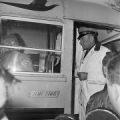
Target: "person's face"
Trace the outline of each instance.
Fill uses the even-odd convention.
[[[92,34],[88,34],[84,36],[79,40],[81,45],[83,49],[84,50],[88,50],[95,44],[94,37]]]

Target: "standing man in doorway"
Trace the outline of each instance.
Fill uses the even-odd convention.
[[[78,39],[80,44],[81,45],[83,50],[83,54],[80,61],[80,68],[78,72],[78,76],[80,81],[80,89],[78,93],[79,95],[79,114],[80,120],[85,120],[85,117],[86,105],[88,101],[90,96],[96,92],[102,90],[106,82],[102,72],[102,61],[104,57],[109,50],[105,47],[101,46],[97,38],[98,37],[98,33],[95,29],[91,28],[79,27],[81,28],[78,28],[79,35]]]

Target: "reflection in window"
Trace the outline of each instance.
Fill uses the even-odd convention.
[[[61,71],[61,60],[62,36],[62,27],[61,25],[57,25],[38,23],[30,22],[14,20],[7,19],[3,19],[1,23],[2,23],[1,27],[2,31],[1,35],[0,53],[2,57],[1,61],[6,61],[5,65],[10,66],[9,64],[11,64],[11,66],[14,66],[14,71],[19,72],[31,72],[50,73],[60,73]],[[2,59],[4,58],[5,60]],[[19,69],[16,68],[18,67]],[[18,65],[19,63],[19,67]]]

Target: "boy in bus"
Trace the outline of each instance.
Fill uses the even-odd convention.
[[[119,117],[120,115],[120,53],[116,54],[114,53],[110,53],[108,54],[107,54],[103,60],[103,72],[106,78],[107,82],[107,83],[104,88],[104,89],[99,92],[98,92],[91,96],[86,108],[86,114],[93,110],[97,108],[105,108],[111,110],[111,111],[116,113]]]
[[[80,45],[81,45],[83,49],[83,54],[80,63],[80,68],[78,72],[78,76],[80,81],[80,89],[78,95],[79,93],[79,105],[80,103],[79,109],[80,109],[79,113],[81,120],[84,120],[85,118],[86,105],[88,101],[90,96],[96,92],[102,90],[106,82],[102,72],[102,61],[105,54],[110,50],[105,47],[100,45],[97,38],[98,37],[98,33],[95,29],[91,28],[79,27],[81,28],[78,28],[79,35],[78,40],[80,41]]]

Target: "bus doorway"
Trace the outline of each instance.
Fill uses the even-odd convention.
[[[120,30],[114,26],[112,25],[108,25],[99,23],[89,22],[78,21],[74,22],[74,33],[73,52],[73,69],[74,67],[73,74],[73,89],[74,101],[73,99],[74,107],[74,113],[79,115],[80,120],[83,120],[85,116],[86,110],[86,106],[90,96],[97,92],[101,91],[104,87],[106,83],[105,78],[103,74],[102,67],[102,61],[107,52],[112,51],[117,51],[119,47],[120,49],[120,44],[114,45],[115,41],[119,41],[120,37]],[[86,38],[87,46],[91,40],[90,37],[92,34],[96,33],[97,35],[93,37],[95,41],[95,43],[89,50],[87,49],[83,49],[86,48],[82,45],[85,44],[81,42],[83,39],[84,36],[84,42]],[[90,34],[90,35],[88,38],[87,35]],[[97,39],[97,43],[96,41]]]

